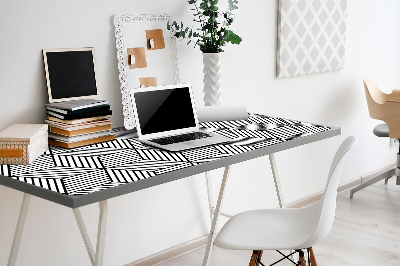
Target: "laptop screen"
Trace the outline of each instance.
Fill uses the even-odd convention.
[[[173,88],[158,90],[153,90],[141,92],[135,92],[134,95],[136,106],[136,110],[142,135],[150,134],[187,128],[195,127],[196,125],[189,87],[179,87],[177,88]]]

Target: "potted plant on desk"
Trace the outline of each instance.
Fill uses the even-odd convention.
[[[218,0],[189,0],[188,3],[195,7],[190,10],[194,11],[194,21],[200,24],[200,28],[195,29],[184,26],[182,22],[178,23],[174,20],[172,23],[168,22],[167,29],[173,32],[174,36],[178,38],[184,38],[189,39],[188,44],[194,41],[194,45],[199,47],[203,54],[204,92],[204,99],[205,105],[219,105],[221,101],[220,80],[220,53],[224,51],[222,48],[228,43],[237,44],[241,44],[242,38],[229,29],[234,20],[233,11],[237,9],[238,0],[228,0],[228,9],[224,12],[220,12],[218,6]]]

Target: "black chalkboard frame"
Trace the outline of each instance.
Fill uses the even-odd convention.
[[[85,48],[71,48],[49,49],[43,49],[43,56],[45,68],[46,79],[49,99],[50,104],[51,103],[75,100],[82,99],[98,99],[98,81],[97,77],[96,66],[95,51],[93,47],[89,47]],[[51,76],[48,69],[52,67],[49,66],[48,53],[63,53],[67,52],[71,53],[76,52],[83,52],[87,51],[91,52],[93,60],[93,66],[94,84],[92,84],[96,87],[92,89],[91,93],[83,93],[80,96],[79,93],[71,97],[53,97],[55,92],[52,92],[51,83]],[[91,68],[89,71],[91,72]]]

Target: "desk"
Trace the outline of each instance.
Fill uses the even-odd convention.
[[[211,252],[212,244],[221,208],[226,183],[229,173],[230,165],[265,155],[269,155],[278,197],[281,207],[285,207],[282,196],[273,153],[341,134],[339,128],[319,125],[286,119],[254,114],[249,114],[248,120],[244,120],[213,122],[203,122],[201,127],[232,138],[247,136],[260,138],[264,140],[250,145],[220,144],[178,152],[170,152],[157,149],[141,144],[136,138],[116,139],[112,141],[71,149],[50,146],[49,150],[31,164],[25,166],[7,165],[0,165],[0,184],[24,192],[18,221],[9,258],[8,265],[15,265],[18,251],[28,210],[30,197],[32,195],[72,208],[90,259],[93,265],[102,265],[107,221],[107,199],[215,169],[225,167],[224,174],[216,207],[212,208],[211,192],[209,187],[209,195],[212,224],[203,265],[207,265]],[[97,238],[96,253],[92,247],[79,208],[83,206],[98,202],[100,206],[99,224]],[[269,125],[261,130],[249,130],[248,125],[258,125],[260,124]]]

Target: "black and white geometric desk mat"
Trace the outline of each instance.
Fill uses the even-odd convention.
[[[176,152],[171,152],[144,145],[135,138],[127,139],[116,139],[111,141],[70,149],[53,146],[49,146],[49,150],[29,165],[0,165],[0,175],[5,176],[66,195],[83,195],[129,183],[192,166],[243,153],[309,135],[329,130],[330,127],[323,126],[285,119],[253,114],[249,114],[248,120],[243,120],[212,122],[204,122],[200,124],[203,130],[230,137],[236,141],[228,144],[221,144]]]

